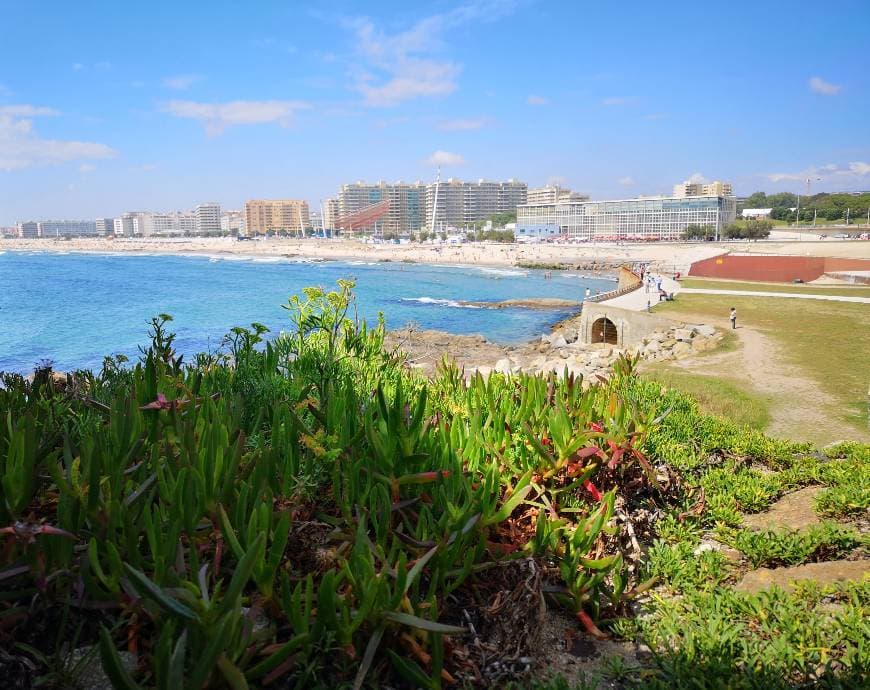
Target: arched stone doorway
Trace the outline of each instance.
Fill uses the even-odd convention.
[[[591,339],[591,343],[603,343],[615,345],[618,344],[618,332],[615,324],[609,319],[605,317],[601,317],[594,321],[592,325]]]

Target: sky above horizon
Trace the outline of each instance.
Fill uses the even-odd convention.
[[[736,193],[802,191],[810,177],[813,191],[870,190],[870,1],[809,2],[651,3],[546,2],[542,0],[483,0],[476,2],[186,2],[0,2],[0,227],[31,219],[115,217],[124,211],[188,209],[203,201],[219,201],[224,209],[241,208],[248,198],[305,198],[315,211],[321,199],[336,195],[341,184],[356,181],[433,180],[440,163],[443,177],[523,180],[533,187],[555,182],[602,199],[669,193],[675,183],[690,178],[732,181]]]

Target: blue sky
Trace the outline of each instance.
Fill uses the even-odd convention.
[[[0,226],[31,218],[90,218],[133,210],[181,210],[210,199],[238,209],[247,198],[306,198],[314,205],[351,180],[432,180],[439,160],[447,177],[500,179],[515,177],[537,187],[554,180],[600,199],[668,192],[674,183],[692,176],[733,181],[737,192],[800,190],[803,178],[812,177],[814,191],[870,188],[870,4],[867,0],[818,2],[619,3],[489,0],[474,2],[145,2],[0,2]]]

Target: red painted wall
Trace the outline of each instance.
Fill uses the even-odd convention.
[[[822,257],[723,255],[693,263],[689,272],[689,276],[742,280],[776,282],[791,282],[797,279],[807,282],[815,280],[828,271],[870,270],[870,260],[856,259],[839,259]]]

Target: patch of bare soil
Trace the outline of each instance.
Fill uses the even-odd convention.
[[[571,686],[585,680],[589,681],[593,675],[599,677],[598,688],[613,688],[621,686],[605,679],[608,664],[611,659],[618,656],[622,668],[628,669],[649,666],[650,652],[645,646],[622,640],[597,639],[579,630],[578,622],[563,611],[551,609],[543,624],[541,632],[542,644],[542,653],[536,673],[537,678],[563,676]]]

